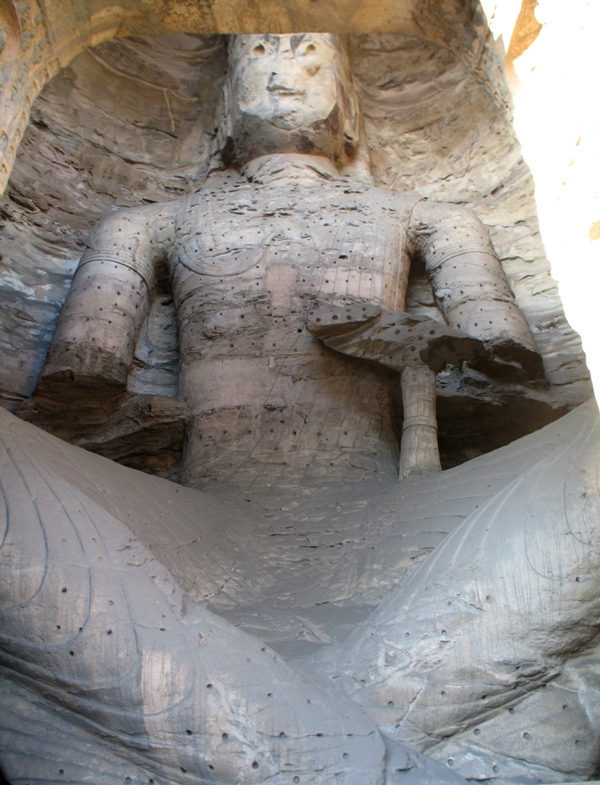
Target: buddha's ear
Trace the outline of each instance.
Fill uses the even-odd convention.
[[[231,88],[227,75],[224,80],[221,98],[218,109],[217,118],[217,148],[221,151],[221,155],[226,166],[231,165],[233,158],[233,148],[234,144],[233,135],[233,125],[231,107]]]
[[[344,149],[346,156],[350,159],[354,157],[359,143],[359,138],[357,125],[352,118],[347,115],[344,124]]]
[[[360,143],[361,129],[361,118],[359,102],[357,94],[351,79],[349,71],[345,68],[344,81],[341,83],[344,109],[344,143],[346,156],[350,159],[355,155]]]

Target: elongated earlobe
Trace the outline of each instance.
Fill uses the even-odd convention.
[[[231,115],[231,90],[227,77],[223,85],[221,100],[218,108],[216,128],[217,132],[217,148],[221,151],[221,155],[226,166],[229,166],[234,158],[233,127]]]
[[[355,125],[349,117],[346,117],[344,125],[344,150],[346,155],[349,159],[355,156],[358,144],[358,135],[356,131]]]

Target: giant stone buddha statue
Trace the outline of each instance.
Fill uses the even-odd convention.
[[[186,444],[181,480],[200,489],[216,484],[244,488],[276,484],[287,487],[376,476],[389,479],[397,472],[398,442],[392,400],[397,374],[407,369],[403,389],[405,412],[401,475],[438,469],[435,414],[435,373],[464,359],[494,375],[519,379],[544,377],[541,362],[527,322],[518,308],[485,229],[472,210],[381,189],[364,180],[367,167],[357,98],[350,80],[346,57],[335,35],[236,36],[230,48],[221,133],[223,155],[232,168],[214,173],[189,199],[113,212],[94,228],[65,304],[34,400],[57,397],[57,388],[66,388],[74,406],[73,388],[126,387],[136,343],[161,263],[167,263],[178,321],[181,395],[185,404]],[[405,305],[411,259],[423,259],[445,324],[435,319],[409,319]],[[346,355],[359,355],[371,361],[360,365]],[[31,418],[44,423],[43,413]]]
[[[489,377],[535,385],[544,376],[535,343],[481,222],[470,209],[379,189],[370,182],[358,107],[343,49],[334,35],[240,35],[231,41],[220,132],[224,163],[191,198],[112,212],[95,227],[80,263],[38,385],[23,415],[59,434],[62,420],[97,396],[109,410],[124,404],[137,339],[161,265],[168,268],[178,320],[181,394],[186,433],[181,486],[108,462],[2,413],[2,482],[7,511],[2,542],[0,766],[11,783],[267,783],[271,785],[421,783],[565,781],[592,775],[598,766],[599,694],[595,668],[598,631],[597,426],[595,411],[585,409],[531,437],[447,472],[441,472],[436,438],[435,377],[442,368],[466,362]],[[424,263],[441,315],[439,319],[407,313],[405,305],[410,268]],[[309,638],[314,649],[271,649],[285,624],[299,624],[296,639]],[[401,418],[392,404],[399,385],[404,412]],[[403,426],[398,470],[398,422]],[[255,489],[262,503],[247,504]]]

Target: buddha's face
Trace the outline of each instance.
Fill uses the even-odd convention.
[[[230,56],[230,123],[237,161],[244,162],[263,154],[297,152],[324,155],[336,161],[348,155],[351,134],[347,114],[347,93],[344,67],[341,55],[331,36],[315,34],[259,35],[238,36],[233,40]]]

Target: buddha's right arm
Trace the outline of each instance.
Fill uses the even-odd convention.
[[[165,255],[172,233],[174,207],[167,205],[152,205],[141,209],[119,210],[102,219],[93,229],[73,280],[72,286],[64,305],[40,381],[47,382],[65,377],[80,382],[91,379],[120,387],[125,386],[140,328],[149,307],[150,295],[154,286],[157,262]]]

